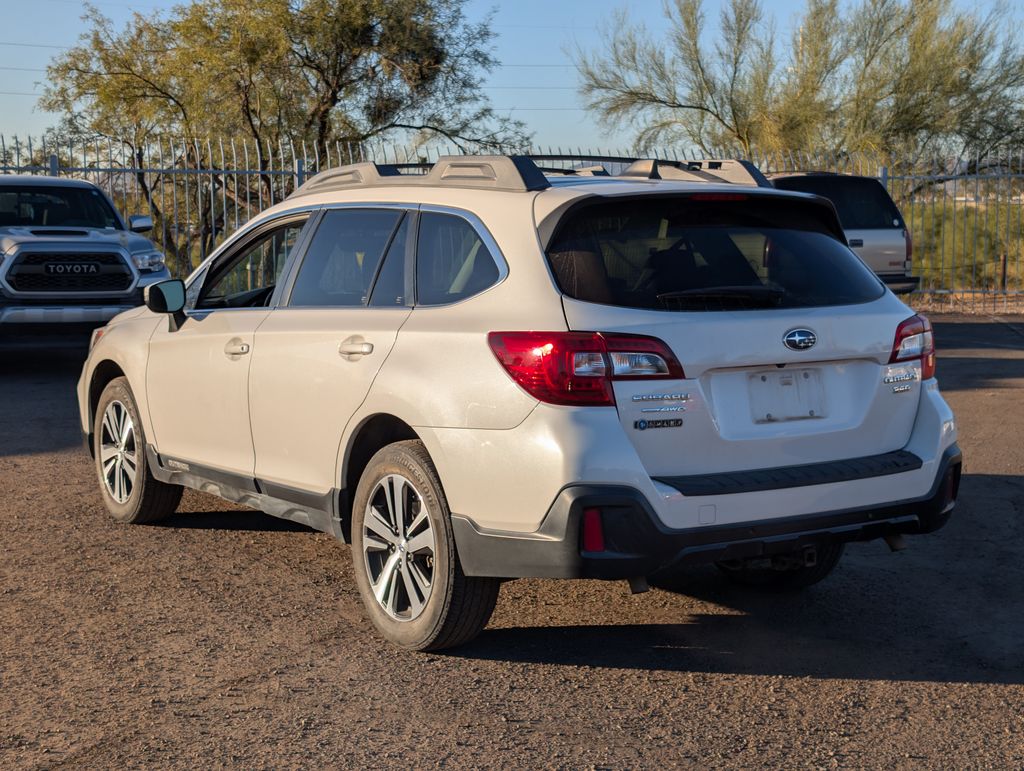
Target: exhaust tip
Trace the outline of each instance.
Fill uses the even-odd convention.
[[[884,537],[885,542],[892,552],[896,552],[901,551],[907,548],[906,542],[901,534],[891,534]]]
[[[632,577],[628,579],[628,583],[631,593],[635,595],[649,591],[650,587],[646,578],[642,576],[637,577]]]

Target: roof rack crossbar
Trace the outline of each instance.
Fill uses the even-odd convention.
[[[535,161],[546,162],[557,161],[584,162],[597,164],[604,163],[619,163],[630,164],[639,159],[635,156],[624,156],[589,154],[574,154],[570,153],[566,154],[554,153],[556,154],[529,154],[525,156]]]
[[[434,186],[478,188],[517,192],[537,191],[550,187],[550,183],[532,160],[524,156],[466,156],[442,156],[434,164],[409,163],[380,165],[370,162],[363,162],[321,172],[299,187],[290,197],[296,197],[359,187],[372,187],[415,184]],[[423,174],[407,174],[402,171],[411,169],[424,170]]]
[[[700,159],[677,161],[658,159],[645,159],[635,161],[618,176],[637,178],[712,182],[719,183],[724,182],[748,186],[768,187],[772,186],[756,166],[747,160],[737,159]]]
[[[767,187],[773,186],[752,162],[741,159],[694,159],[690,160],[638,159],[631,156],[560,154],[442,156],[434,163],[411,162],[387,164],[377,164],[366,161],[324,171],[313,177],[294,192],[291,197],[355,188],[415,184],[427,186],[461,187],[516,192],[539,191],[552,186],[544,174],[574,176],[609,176],[604,163],[629,165],[616,176],[622,178],[657,179]],[[584,163],[590,164],[563,168],[538,165],[537,161]]]

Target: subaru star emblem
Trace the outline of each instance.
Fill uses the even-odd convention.
[[[816,344],[817,340],[815,333],[807,329],[799,328],[791,330],[784,335],[783,342],[790,349],[799,351],[808,349],[812,347]]]

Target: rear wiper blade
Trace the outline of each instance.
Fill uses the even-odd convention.
[[[784,297],[787,293],[784,289],[766,286],[742,285],[724,285],[720,286],[696,288],[662,293],[657,295],[658,300],[665,300],[695,298],[727,298],[734,297],[742,299],[761,299],[772,300]]]

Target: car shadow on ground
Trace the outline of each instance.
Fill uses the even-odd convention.
[[[259,511],[250,509],[241,509],[236,511],[219,511],[179,512],[167,518],[151,524],[152,527],[182,529],[273,532],[316,532],[307,526],[292,521],[270,516]]]
[[[477,659],[613,668],[822,678],[1024,684],[1024,567],[1020,563],[1019,546],[1024,538],[1024,522],[1015,512],[1024,506],[1024,476],[965,475],[958,509],[948,528],[927,536],[907,537],[908,550],[892,555],[882,542],[850,544],[838,570],[823,583],[797,594],[778,594],[735,586],[712,566],[691,568],[656,583],[655,590],[679,596],[678,602],[656,602],[658,623],[611,625],[556,625],[486,630],[475,642],[450,654]],[[678,621],[663,622],[677,608]]]
[[[14,337],[0,333],[0,457],[28,455],[74,449],[82,445],[78,425],[75,385],[87,353],[87,339],[67,342],[46,337]]]

